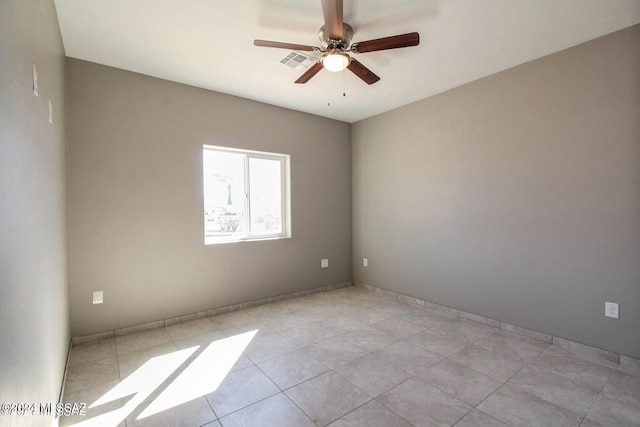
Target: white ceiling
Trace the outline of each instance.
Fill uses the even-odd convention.
[[[317,34],[324,20],[320,0],[55,0],[65,51],[68,56],[348,122],[354,122],[450,89],[457,86],[635,24],[640,23],[640,0],[344,0],[344,21],[354,28],[353,42],[418,31],[421,38],[420,46],[357,55],[357,59],[382,78],[370,87],[350,72],[333,73],[323,70],[307,84],[293,84],[302,72],[278,63],[290,50],[254,47],[253,39],[262,39],[319,46]]]

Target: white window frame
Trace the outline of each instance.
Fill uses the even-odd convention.
[[[213,236],[207,237],[206,232],[204,237],[205,245],[254,241],[280,239],[291,237],[291,213],[290,190],[290,155],[286,154],[266,152],[210,145],[203,145],[203,152],[208,151],[224,152],[244,155],[244,172],[245,214],[244,223],[246,234],[229,238],[222,238]],[[263,159],[280,161],[281,191],[281,211],[282,231],[279,233],[267,234],[252,234],[251,228],[250,165],[250,159]],[[203,186],[204,184],[204,173],[205,169],[204,164],[205,160],[203,154]]]

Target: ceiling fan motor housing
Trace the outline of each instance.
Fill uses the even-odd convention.
[[[318,36],[321,42],[322,48],[325,50],[347,50],[350,44],[353,34],[353,30],[351,26],[343,22],[343,35],[341,40],[330,40],[326,34],[325,28],[324,24],[320,29]]]

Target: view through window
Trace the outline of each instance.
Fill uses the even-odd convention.
[[[203,151],[205,244],[219,243],[248,240],[286,237],[290,237],[289,218],[289,155],[224,148],[204,145]]]

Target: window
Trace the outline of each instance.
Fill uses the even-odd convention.
[[[204,145],[203,155],[205,244],[290,237],[289,168],[289,155],[226,148]]]

